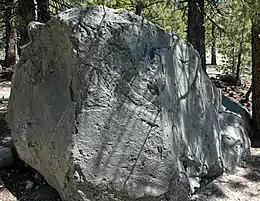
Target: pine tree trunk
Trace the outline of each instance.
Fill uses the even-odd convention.
[[[232,74],[234,75],[236,71],[236,35],[234,35],[233,38],[233,48],[232,63]]]
[[[215,24],[212,23],[212,40],[211,55],[211,65],[217,65],[216,56],[216,28]]]
[[[260,27],[259,23],[253,22],[252,27],[252,102],[253,122],[254,127],[253,129],[252,142],[252,146],[257,147],[255,146],[260,146]]]
[[[143,3],[139,1],[138,1],[136,6],[136,10],[135,14],[141,16],[142,15]]]
[[[13,18],[13,14],[12,13],[14,5],[13,0],[10,0],[10,1],[6,7],[5,10],[5,24],[6,34],[6,38],[5,55],[4,66],[8,67],[12,67],[17,63],[18,59],[17,37],[17,33],[14,22],[12,19]]]
[[[245,100],[248,101],[249,101],[249,97],[252,92],[252,84],[251,84],[245,95]]]
[[[243,46],[244,40],[245,30],[246,18],[245,20],[246,16],[246,11],[244,7],[244,16],[243,14],[244,19],[242,27],[242,30],[240,42],[239,46],[238,59],[236,71],[236,82],[238,85],[240,77],[241,59],[243,51]]]
[[[188,3],[188,40],[194,47],[199,53],[201,57],[202,67],[205,72],[206,72],[206,64],[205,45],[205,35],[204,16],[204,0],[189,0]]]
[[[30,41],[29,39],[27,27],[30,22],[35,20],[35,9],[34,0],[18,0],[18,7],[20,22],[18,28],[20,38],[19,45],[20,46],[22,46],[26,44]]]
[[[49,0],[36,0],[37,4],[37,20],[44,23],[45,22],[46,22],[50,19],[49,6]]]

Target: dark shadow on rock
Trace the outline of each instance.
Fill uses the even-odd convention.
[[[199,195],[210,195],[210,197],[223,198],[227,198],[227,196],[223,191],[217,184],[213,183],[210,184],[204,188],[200,189],[197,193]]]
[[[26,201],[30,200],[35,201],[57,201],[61,200],[57,191],[50,186],[48,185],[42,185],[44,186],[40,186],[37,190],[31,192],[27,195],[20,198],[20,201]]]
[[[249,137],[251,137],[252,133],[252,126],[253,128],[251,114],[244,108],[239,104],[233,101],[229,98],[224,95],[222,95],[222,103],[225,108],[229,111],[235,113],[233,116],[233,117],[240,118],[242,117],[244,119],[246,128],[249,134]],[[226,122],[228,126],[233,121],[235,120],[230,119],[230,122]],[[243,140],[242,144],[248,140],[244,139]],[[240,115],[241,115],[241,117],[237,116]]]
[[[10,130],[7,125],[5,118],[6,113],[2,110],[0,113],[0,146],[7,146],[12,148],[13,154],[14,159],[15,157],[15,163],[8,167],[0,169],[0,178],[3,183],[5,188],[9,190],[19,201],[56,201],[61,200],[59,195],[56,190],[47,184],[43,177],[39,175],[40,176],[34,177],[38,174],[36,170],[27,165],[21,160],[19,159],[17,154],[12,144]],[[27,191],[26,187],[26,181],[33,181],[33,187]]]

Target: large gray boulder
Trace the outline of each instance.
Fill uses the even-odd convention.
[[[166,33],[140,17],[126,11],[99,7],[92,8],[76,8],[65,11],[54,19],[45,24],[31,22],[29,29],[32,41],[24,47],[22,55],[12,80],[12,89],[8,107],[8,119],[16,149],[23,160],[40,172],[51,185],[56,188],[64,201],[116,201],[165,201],[186,200],[191,192],[207,181],[221,174],[227,169],[233,169],[244,157],[248,156],[250,144],[248,137],[250,127],[244,117],[234,112],[228,112],[228,107],[223,106],[221,94],[202,70],[199,55],[189,43],[181,39],[175,34]],[[234,125],[224,123],[230,119],[236,122],[236,129],[232,130]]]

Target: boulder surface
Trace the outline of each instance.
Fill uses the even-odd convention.
[[[188,199],[189,194],[227,169],[233,169],[249,152],[250,142],[248,136],[251,128],[245,116],[235,111],[230,111],[222,102],[222,95],[202,70],[199,55],[189,43],[181,39],[175,33],[171,34],[157,28],[149,22],[127,11],[98,7],[69,9],[45,24],[33,22],[28,26],[32,41],[25,46],[13,77],[7,117],[15,146],[21,159],[41,173],[52,186],[57,189],[64,201],[132,201],[175,201]]]

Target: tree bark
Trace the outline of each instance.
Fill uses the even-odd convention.
[[[28,34],[27,27],[30,22],[35,20],[35,9],[34,0],[18,0],[18,9],[20,21],[18,28],[19,33],[20,37],[19,46],[22,46],[26,44],[30,41],[29,38]]]
[[[217,65],[216,56],[216,27],[214,23],[212,23],[212,40],[211,55],[211,65]]]
[[[143,3],[139,1],[138,1],[136,6],[136,10],[135,14],[141,16],[142,15]]]
[[[253,126],[254,124],[252,139],[252,146],[256,147],[257,145],[259,148],[260,138],[260,27],[259,23],[253,21],[252,26],[252,98]]]
[[[239,83],[240,75],[241,59],[243,51],[244,36],[245,34],[245,28],[246,18],[245,20],[246,16],[246,11],[244,7],[244,16],[243,14],[244,19],[242,27],[242,30],[240,42],[239,46],[238,59],[236,71],[236,81],[237,85]]]
[[[44,23],[45,22],[46,22],[50,19],[49,6],[49,0],[36,0],[37,4],[37,20]]]
[[[188,31],[187,36],[188,34],[188,40],[194,47],[199,53],[201,57],[202,68],[206,73],[206,64],[205,45],[205,35],[204,16],[204,0],[189,0],[188,3]]]
[[[233,52],[232,59],[232,74],[235,74],[236,70],[236,35],[234,35],[233,38],[233,50],[232,54]]]
[[[17,33],[13,19],[13,15],[12,11],[14,10],[14,4],[13,0],[10,0],[8,4],[5,9],[5,24],[6,36],[5,55],[4,66],[8,67],[12,67],[17,63],[18,59],[17,37]]]
[[[245,100],[248,101],[249,99],[249,97],[252,92],[252,84],[251,84],[248,90],[245,95]]]

